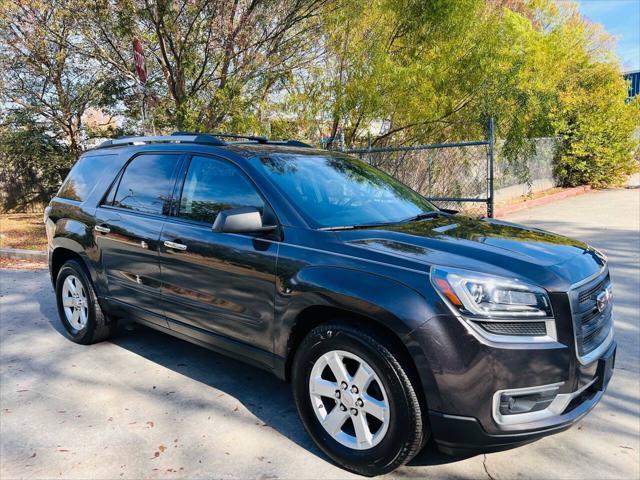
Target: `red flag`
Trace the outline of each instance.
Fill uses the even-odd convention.
[[[140,81],[143,85],[146,83],[147,77],[144,54],[141,43],[137,37],[133,41],[134,59],[136,72]]]

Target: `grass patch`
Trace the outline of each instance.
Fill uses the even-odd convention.
[[[42,214],[0,214],[0,248],[12,248],[34,250],[46,250],[47,246],[47,238]]]

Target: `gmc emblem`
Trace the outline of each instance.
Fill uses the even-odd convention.
[[[597,308],[599,312],[603,312],[612,301],[612,293],[611,286],[609,286],[599,294],[596,299],[597,301]]]

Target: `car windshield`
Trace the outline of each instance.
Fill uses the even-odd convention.
[[[363,162],[342,154],[329,153],[308,155],[288,154],[273,154],[259,158],[262,169],[284,194],[292,204],[298,208],[312,225],[317,228],[330,228],[395,223],[407,220],[425,213],[434,212],[438,209],[417,193],[385,173]]]

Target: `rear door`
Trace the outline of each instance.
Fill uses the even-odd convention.
[[[159,255],[159,239],[163,223],[171,208],[171,195],[182,156],[178,154],[144,153],[133,157],[126,165],[112,186],[107,196],[96,212],[95,236],[101,257],[102,266],[107,280],[110,303],[140,318],[167,327],[161,303],[161,285]]]
[[[251,235],[214,232],[212,226],[217,214],[223,209],[252,206],[261,210],[264,222],[273,224],[276,218],[252,182],[236,165],[218,157],[194,156],[185,162],[184,181],[176,208],[176,215],[165,222],[161,237],[160,249],[163,289],[163,303],[171,328],[209,343],[220,343],[211,333],[258,347],[268,352],[272,350],[271,328],[274,308],[275,274],[278,243],[272,239]]]

